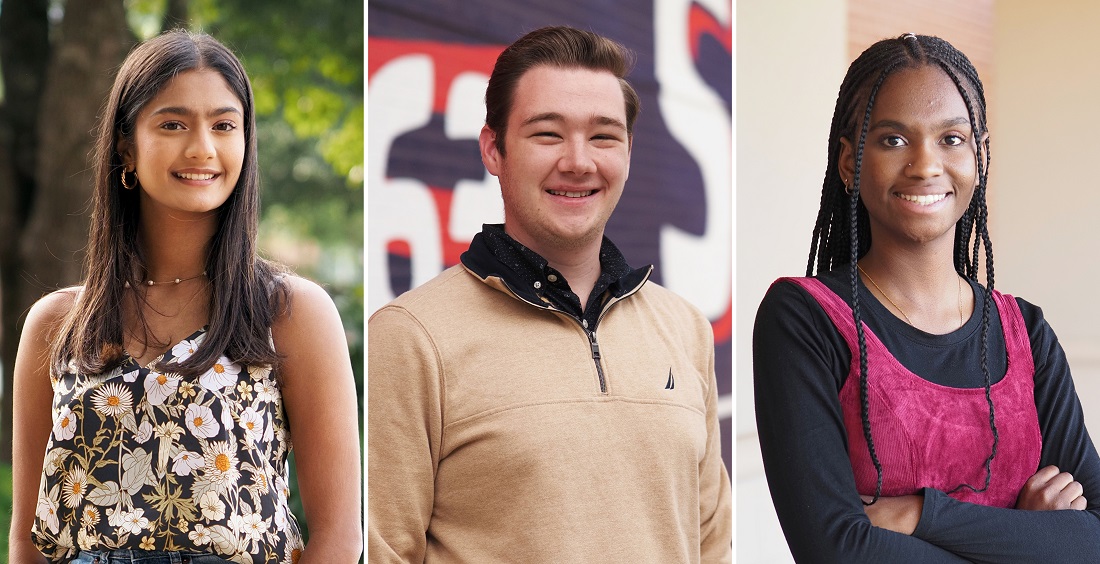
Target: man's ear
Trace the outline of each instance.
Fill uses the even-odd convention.
[[[839,138],[840,148],[837,165],[842,180],[846,186],[850,186],[854,179],[854,171],[855,165],[854,152],[852,144],[846,137]]]
[[[490,174],[498,177],[502,166],[503,156],[498,149],[496,144],[497,134],[485,124],[482,129],[479,136],[479,144],[481,156],[484,165]]]

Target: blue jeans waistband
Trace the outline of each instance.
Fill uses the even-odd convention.
[[[204,553],[124,550],[98,551],[81,551],[75,560],[72,560],[70,564],[232,564],[225,560],[216,556]]]

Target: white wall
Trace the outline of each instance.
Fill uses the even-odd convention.
[[[1094,25],[1100,18],[1100,4],[1088,0],[1039,3],[1023,0],[999,0],[995,5],[995,48],[996,80],[986,90],[995,93],[991,116],[991,152],[990,213],[996,271],[996,287],[1040,305],[1066,351],[1094,442],[1100,435],[1100,302],[1090,297],[1100,279],[1100,263],[1094,250],[1100,241],[1100,180],[1096,166],[1100,144],[1100,71],[1096,59],[1100,51],[1100,40]]]
[[[761,466],[753,406],[751,355],[751,337],[756,308],[771,282],[781,275],[803,275],[825,167],[828,134],[836,93],[848,65],[845,0],[782,0],[767,2],[738,2],[736,24],[736,305],[735,330],[736,450],[736,554],[738,563],[792,562],[774,512]]]

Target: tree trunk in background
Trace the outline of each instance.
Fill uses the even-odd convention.
[[[2,362],[4,369],[3,426],[0,430],[0,460],[11,461],[12,371],[19,331],[25,312],[39,297],[58,288],[78,283],[81,277],[82,252],[87,240],[88,206],[94,181],[89,167],[97,117],[112,83],[115,72],[133,41],[121,0],[85,0],[65,3],[65,14],[59,29],[55,30],[35,124],[29,131],[37,130],[37,148],[30,190],[22,193],[26,199],[11,231],[4,230],[5,245],[18,245],[0,266],[3,277],[3,305]],[[3,16],[17,3],[4,3]]]
[[[0,461],[11,461],[12,391],[12,372],[22,318],[27,306],[21,294],[23,268],[19,250],[20,236],[24,231],[36,188],[37,119],[50,49],[47,0],[32,0],[23,2],[6,2],[0,13],[0,66],[3,72],[4,100],[0,110],[0,371],[3,375],[0,399]]]

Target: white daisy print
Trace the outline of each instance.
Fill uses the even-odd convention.
[[[97,390],[92,397],[92,401],[94,409],[105,416],[120,417],[131,412],[131,408],[133,399],[130,391],[120,384],[114,383],[105,385]]]
[[[60,440],[68,440],[72,439],[75,433],[77,425],[77,420],[76,415],[72,412],[68,406],[63,406],[54,422],[53,431],[55,439]]]
[[[195,437],[208,438],[215,436],[220,429],[219,425],[212,412],[208,407],[198,404],[190,404],[187,408],[185,414],[185,422],[187,427]]]
[[[214,441],[204,448],[204,477],[222,493],[236,484],[240,476],[240,472],[238,468],[238,461],[235,450],[229,442]]]
[[[141,534],[142,531],[148,528],[149,524],[149,520],[143,516],[144,509],[139,508],[129,512],[124,513],[121,518],[121,524],[119,534],[126,532],[136,535]]]
[[[185,361],[196,352],[204,337],[205,333],[192,340],[185,340],[174,346],[172,350],[173,362],[179,363]]]
[[[144,383],[147,399],[150,405],[161,405],[170,397],[175,393],[181,379],[178,375],[169,375],[151,371],[146,377]]]
[[[202,456],[197,453],[189,451],[180,451],[173,459],[172,472],[178,475],[189,475],[193,471],[204,466],[205,462]]]
[[[254,443],[263,436],[264,426],[263,416],[250,407],[240,413],[238,422],[245,431],[245,437],[250,441]]]
[[[100,512],[94,505],[86,505],[81,513],[81,524],[86,527],[94,527],[100,521]]]
[[[224,356],[220,356],[216,363],[205,373],[199,379],[199,384],[208,389],[226,388],[230,388],[236,383],[236,379],[241,370],[240,366],[231,362]]]
[[[226,506],[214,491],[206,491],[200,498],[198,502],[203,517],[211,521],[219,521],[224,519]]]
[[[89,488],[87,472],[82,467],[72,467],[66,474],[63,484],[63,495],[64,503],[67,507],[74,508],[79,506],[90,488]]]

